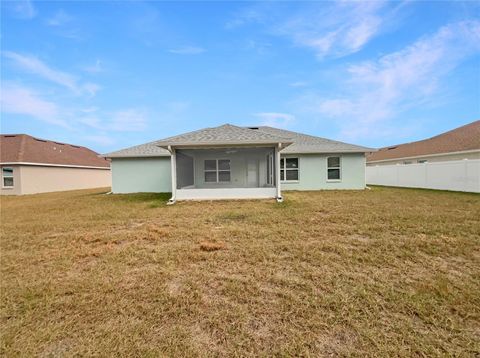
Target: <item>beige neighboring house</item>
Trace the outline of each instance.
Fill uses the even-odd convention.
[[[477,121],[424,140],[381,148],[377,151],[367,155],[367,166],[402,164],[429,163],[452,161],[456,161],[466,159],[480,159],[480,120]]]
[[[97,153],[85,147],[36,138],[25,134],[6,134],[0,136],[0,162],[2,178],[1,195],[17,195],[83,189],[101,187],[109,187],[111,183],[110,161],[100,157]]]

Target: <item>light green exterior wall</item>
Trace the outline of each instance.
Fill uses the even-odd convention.
[[[281,187],[282,190],[313,190],[336,189],[365,189],[365,157],[363,153],[349,153],[347,154],[312,154],[290,155],[284,155],[281,157],[299,158],[299,181],[294,183],[282,182]],[[341,180],[334,182],[327,181],[327,156],[341,156]]]
[[[159,157],[155,158],[114,158],[111,163],[112,177],[112,193],[119,193],[152,192],[171,192],[171,166],[169,157]]]
[[[327,182],[327,157],[333,155],[320,154],[282,155],[282,157],[299,157],[299,181],[294,183],[282,182],[281,186],[282,190],[313,190],[336,189],[365,189],[365,157],[363,153],[338,154],[341,158],[341,180],[336,182]],[[111,163],[112,175],[112,193],[153,192],[171,192],[171,173],[170,158],[166,157],[159,158],[114,158]]]

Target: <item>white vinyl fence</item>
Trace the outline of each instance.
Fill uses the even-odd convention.
[[[466,160],[410,164],[379,165],[366,167],[366,180],[367,184],[376,185],[433,189],[472,192],[480,193],[480,159],[468,160]]]

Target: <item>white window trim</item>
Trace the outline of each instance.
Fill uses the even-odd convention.
[[[204,175],[204,183],[208,185],[209,184],[231,183],[231,159],[229,158],[220,158],[218,159],[204,159],[204,171],[203,169]],[[218,162],[222,160],[227,160],[229,161],[230,169],[228,170],[220,170],[219,168],[219,164]],[[230,174],[230,180],[228,181],[219,181],[219,172],[229,172]],[[214,182],[205,180],[205,173],[207,173],[208,172],[215,172],[216,174],[216,181]],[[209,160],[211,160],[211,161],[215,160],[216,162],[216,168],[215,170],[209,169],[205,169],[205,162]]]
[[[14,189],[15,185],[15,180],[13,170],[15,169],[12,167],[2,167],[2,189]],[[4,183],[4,178],[12,178],[13,182],[13,185],[11,186],[5,186]],[[11,176],[9,175],[5,176],[3,170],[5,169],[10,169],[12,170],[12,174]]]
[[[342,182],[342,176],[343,178],[342,171],[343,171],[342,166],[342,157],[339,155],[335,155],[337,156],[328,156],[326,160],[326,181],[329,182]],[[328,170],[331,169],[339,169],[340,178],[338,179],[329,179],[328,176]],[[338,157],[339,159],[339,166],[337,167],[329,167],[328,163],[328,159],[331,158],[336,158]]]
[[[280,177],[281,183],[299,183],[300,179],[300,158],[298,157],[281,157],[280,160]],[[296,170],[298,173],[298,179],[296,180],[287,180],[286,177],[286,170],[292,171]],[[286,159],[297,159],[298,168],[288,168],[287,170],[286,164]],[[284,178],[285,179],[281,180],[281,176],[282,170],[284,173]],[[283,169],[281,166],[282,161],[283,163]]]

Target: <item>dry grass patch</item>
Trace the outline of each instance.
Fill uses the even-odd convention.
[[[221,250],[226,248],[225,243],[221,242],[204,241],[200,243],[200,250],[209,252],[212,251],[216,251]]]
[[[370,191],[286,192],[285,202],[257,201],[180,202],[173,206],[165,206],[168,195],[148,194],[122,195],[103,195],[101,190],[92,190],[1,198],[0,285],[0,355],[5,356],[371,356],[475,356],[480,353],[480,195],[387,188],[374,188]]]

